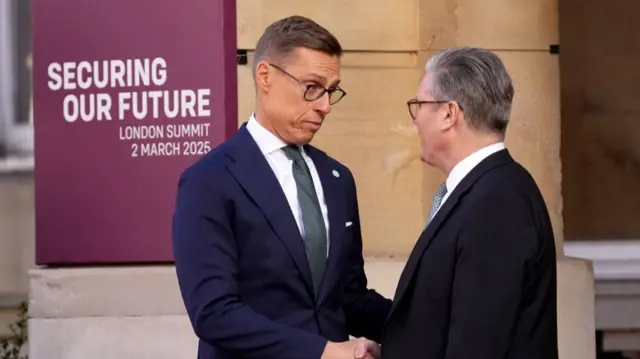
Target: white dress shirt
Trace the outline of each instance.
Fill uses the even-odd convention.
[[[302,216],[297,193],[297,188],[292,169],[293,161],[287,157],[283,149],[287,144],[262,126],[255,118],[255,114],[252,114],[246,126],[246,128],[255,141],[268,162],[276,177],[285,195],[302,236],[304,239],[304,226],[302,220]],[[329,246],[329,230],[328,211],[321,182],[315,166],[312,160],[305,152],[301,146],[300,148],[303,157],[309,168],[317,195],[326,228],[327,238],[327,254]]]
[[[499,142],[485,147],[474,152],[458,163],[451,171],[446,180],[447,193],[443,198],[438,209],[439,210],[459,183],[463,180],[466,175],[472,171],[478,164],[491,155],[506,148],[503,142]]]

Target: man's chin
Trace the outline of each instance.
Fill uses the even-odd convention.
[[[309,132],[305,131],[305,132],[300,134],[296,140],[298,145],[303,146],[301,145],[305,145],[311,143],[315,135],[315,132]]]

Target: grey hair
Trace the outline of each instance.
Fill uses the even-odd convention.
[[[478,130],[486,130],[504,135],[509,120],[514,91],[512,81],[501,60],[491,51],[477,48],[465,47],[446,49],[438,53],[429,60],[426,65],[427,75],[429,79],[429,90],[436,101],[456,101],[464,112],[465,119],[471,128]]]

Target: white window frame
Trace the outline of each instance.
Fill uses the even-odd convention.
[[[16,97],[18,93],[18,85],[15,80],[16,76],[15,71],[15,52],[16,48],[14,32],[17,16],[15,6],[15,0],[9,1],[0,1],[0,74],[3,74],[0,78],[0,143],[8,152],[10,156],[29,159],[33,159],[33,120],[29,118],[29,121],[20,123],[16,121]],[[7,158],[0,158],[0,161],[7,161]]]

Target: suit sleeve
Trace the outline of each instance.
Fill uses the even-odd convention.
[[[535,227],[529,210],[521,199],[498,194],[486,196],[469,210],[458,236],[458,253],[452,290],[451,317],[445,359],[464,359],[472,357],[476,359],[504,358],[511,342],[513,328],[517,318],[522,297],[527,264],[534,255],[537,241]]]
[[[303,359],[319,359],[324,351],[326,338],[275,322],[256,312],[242,301],[238,294],[238,250],[232,227],[233,208],[224,191],[223,180],[210,175],[205,176],[200,172],[188,176],[184,174],[180,181],[173,222],[173,243],[175,262],[179,285],[189,318],[196,334],[200,339],[221,350],[231,352],[233,357],[254,358]]]
[[[348,199],[352,207],[353,225],[353,231],[354,235],[349,253],[346,277],[346,284],[344,294],[343,309],[346,317],[347,327],[350,335],[357,337],[365,337],[380,343],[384,323],[391,307],[392,301],[384,297],[375,291],[367,288],[368,283],[364,268],[363,248],[356,187],[355,182],[351,176],[351,184]]]

